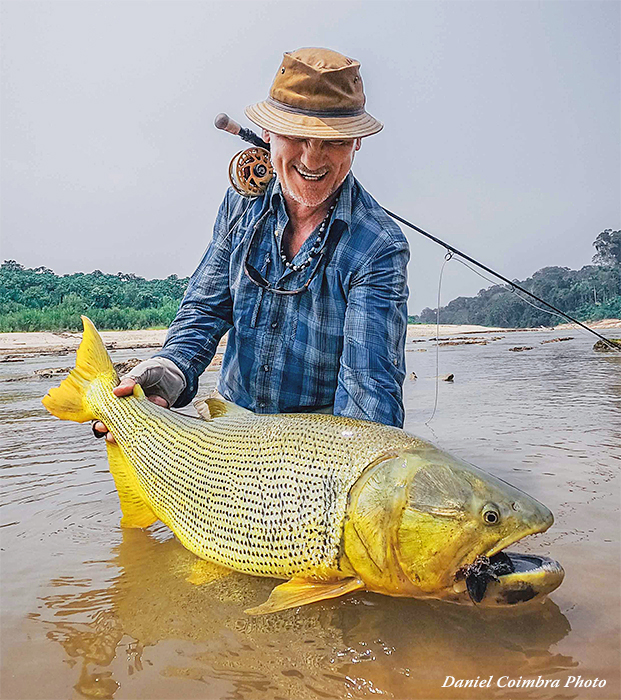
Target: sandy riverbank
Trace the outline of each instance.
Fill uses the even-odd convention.
[[[68,333],[38,332],[26,333],[0,333],[0,360],[16,356],[39,354],[59,354],[74,351],[78,347],[82,333]],[[112,349],[160,348],[167,333],[165,329],[153,330],[105,331],[101,333],[107,348]],[[492,333],[507,333],[525,330],[536,332],[541,329],[527,329],[495,328],[473,325],[450,325],[440,324],[440,336]],[[408,339],[435,337],[436,331],[436,324],[417,324],[408,326]],[[621,319],[608,319],[588,324],[595,330],[621,328]],[[575,327],[570,324],[557,325],[555,330],[570,330]],[[225,344],[224,338],[220,346]]]

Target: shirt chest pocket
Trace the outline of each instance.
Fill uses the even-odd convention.
[[[266,312],[269,312],[270,298],[271,294],[248,278],[244,271],[243,262],[235,267],[235,274],[230,276],[232,280],[230,285],[233,304],[233,320],[238,334],[245,335],[249,329],[255,330],[266,325]],[[264,278],[268,275],[272,263],[270,253],[261,256],[261,263],[258,270]]]

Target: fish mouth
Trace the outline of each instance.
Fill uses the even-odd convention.
[[[512,570],[498,575],[497,580],[489,580],[482,602],[486,605],[512,605],[542,598],[550,593],[560,586],[564,578],[565,573],[560,563],[552,558],[540,555],[509,552],[501,552],[490,558],[490,562],[495,563],[495,558],[503,558],[503,564],[507,559]]]
[[[563,581],[564,571],[560,563],[551,558],[540,555],[512,552],[505,549],[528,536],[544,532],[555,522],[552,513],[548,511],[538,522],[526,531],[512,534],[500,540],[483,555],[479,555],[474,562],[466,564],[456,572],[454,591],[466,592],[473,603],[494,606],[509,606],[541,598],[558,588]]]
[[[560,563],[551,558],[540,555],[501,551],[489,556],[478,556],[474,563],[461,568],[457,573],[454,591],[460,593],[467,593],[473,603],[488,606],[509,606],[542,598],[560,586],[564,577],[564,571]]]

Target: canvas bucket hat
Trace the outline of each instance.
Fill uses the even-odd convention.
[[[376,134],[384,125],[365,111],[365,100],[359,62],[328,49],[318,48],[304,48],[293,52],[286,52],[272,84],[268,98],[264,101],[245,108],[245,115],[257,125],[271,132],[287,136],[335,140],[356,138]]]

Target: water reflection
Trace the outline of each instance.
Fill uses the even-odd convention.
[[[86,697],[111,698],[130,678],[135,693],[140,675],[140,697],[156,697],[162,679],[173,679],[189,687],[199,683],[203,697],[254,698],[260,693],[271,698],[364,697],[376,693],[398,698],[436,698],[446,674],[468,678],[501,674],[549,676],[576,666],[575,660],[550,649],[571,631],[568,620],[551,600],[530,609],[495,611],[363,594],[259,618],[245,616],[242,609],[266,599],[275,581],[234,574],[201,588],[186,582],[197,559],[160,527],[153,531],[126,531],[108,566],[113,575],[108,586],[97,590],[89,580],[55,579],[50,583],[58,592],[41,599],[49,612],[40,616],[48,629],[47,637],[61,644],[74,667],[77,691]],[[459,696],[469,698],[467,690]]]

